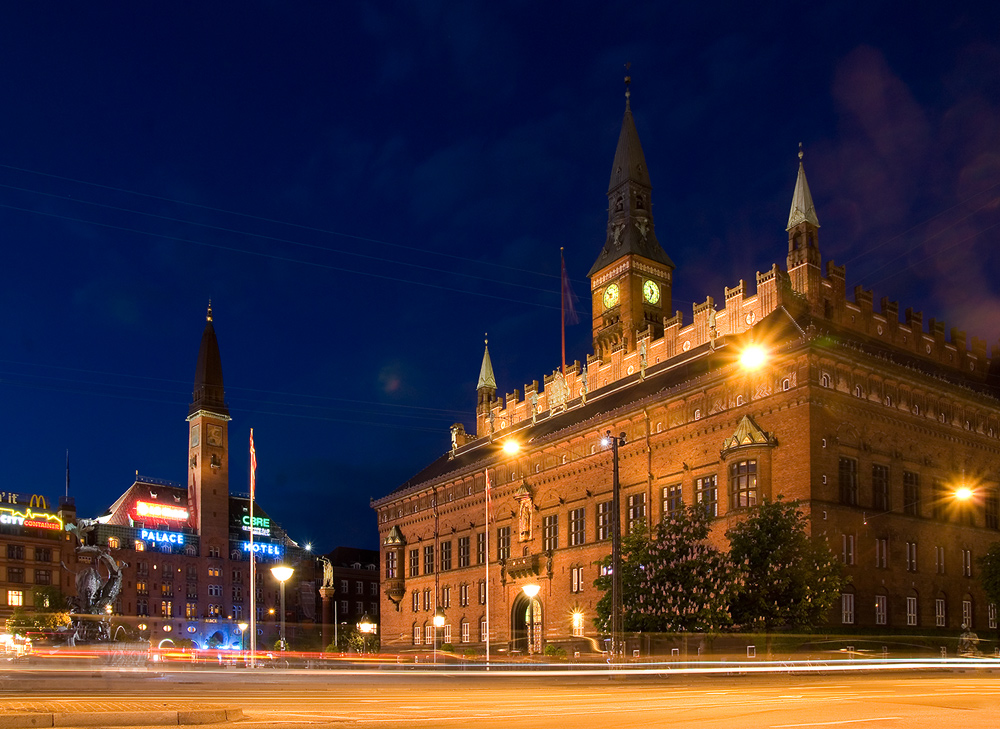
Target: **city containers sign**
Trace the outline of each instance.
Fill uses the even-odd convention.
[[[6,507],[0,507],[0,525],[8,525],[55,530],[63,530],[63,521],[57,516],[51,513],[40,511],[36,511],[31,508],[17,509]]]
[[[175,545],[184,545],[184,535],[180,533],[141,529],[140,532],[142,540]]]

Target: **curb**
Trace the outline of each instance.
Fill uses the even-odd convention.
[[[122,726],[177,726],[219,723],[239,720],[243,718],[243,710],[239,708],[220,708],[215,709],[156,711],[73,712],[27,713],[0,714],[0,728],[49,727],[72,727],[95,726],[105,727]]]

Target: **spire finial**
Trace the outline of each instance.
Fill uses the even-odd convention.
[[[631,65],[630,61],[625,63],[626,73],[624,80],[625,86],[626,110],[630,110],[630,92],[629,87],[631,82],[631,78],[628,73]]]
[[[488,333],[484,333],[484,344],[487,345],[488,345]]]
[[[212,309],[212,303],[210,298],[209,300],[207,311],[206,322],[213,322]]]
[[[803,143],[799,141],[799,145],[798,157],[801,161],[802,160],[804,156],[803,147]]]

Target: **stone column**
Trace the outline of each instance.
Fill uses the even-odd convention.
[[[335,593],[335,588],[324,586],[319,588],[322,601],[322,650],[325,650],[328,645],[332,642],[331,628],[333,623],[332,607],[332,603]]]

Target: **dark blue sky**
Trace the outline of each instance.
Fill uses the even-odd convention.
[[[0,270],[0,489],[61,494],[66,450],[71,450],[73,494],[82,515],[98,515],[131,483],[135,473],[184,482],[187,412],[206,304],[212,298],[231,411],[231,489],[246,491],[248,428],[257,439],[259,499],[294,537],[325,550],[341,544],[376,548],[376,524],[367,502],[388,492],[448,448],[450,423],[472,424],[483,337],[487,330],[501,395],[559,366],[559,246],[585,310],[590,305],[586,275],[604,241],[607,184],[624,106],[623,63],[632,61],[632,104],[652,179],[657,236],[676,263],[674,303],[689,319],[692,304],[785,260],[787,218],[800,141],[820,222],[823,257],[848,264],[848,290],[858,284],[996,344],[1000,329],[1000,19],[996,3],[605,3],[470,2],[352,3],[316,2],[6,3],[0,8],[0,238],[4,252]],[[569,329],[569,360],[590,352],[589,327]]]

